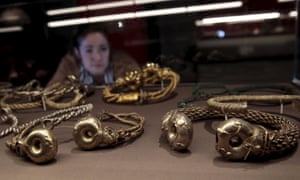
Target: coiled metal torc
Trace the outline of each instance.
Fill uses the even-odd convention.
[[[13,110],[18,110],[36,108],[42,106],[45,111],[49,107],[57,109],[61,109],[71,107],[82,103],[87,93],[87,87],[83,84],[74,76],[70,74],[64,81],[56,83],[48,87],[44,88],[40,87],[39,83],[35,80],[33,80],[23,86],[14,89],[10,92],[3,96],[0,100],[0,106],[9,108]]]
[[[235,101],[270,101],[272,102],[277,101],[281,103],[295,100],[296,102],[299,97],[287,96],[248,96],[243,95],[239,96],[221,96],[212,98],[208,100],[208,106],[204,107],[194,106],[172,110],[165,115],[162,120],[162,131],[173,138],[168,138],[170,144],[175,150],[180,150],[188,148],[192,136],[187,134],[192,130],[187,131],[192,127],[183,126],[186,130],[182,132],[182,126],[178,126],[179,120],[175,120],[180,116],[174,114],[183,114],[190,120],[180,117],[181,124],[190,124],[187,122],[192,121],[219,118],[225,118],[226,120],[220,123],[217,129],[216,136],[217,136],[216,149],[224,158],[231,160],[243,160],[259,158],[267,158],[281,155],[295,148],[298,143],[299,133],[299,129],[296,123],[287,119],[282,116],[254,110],[248,109],[245,103],[235,104]],[[229,104],[223,102],[225,101],[230,101]],[[179,132],[183,134],[173,133],[175,132]]]
[[[69,120],[90,112],[92,109],[92,104],[87,104],[85,105],[77,106],[57,111],[45,116],[33,120],[18,126],[13,126],[8,128],[1,133],[2,136],[7,135],[13,133],[15,134],[11,139],[6,141],[6,145],[9,149],[15,153],[20,156],[29,158],[32,161],[39,164],[48,162],[54,159],[57,153],[58,143],[56,137],[52,134],[52,129],[64,121]]]

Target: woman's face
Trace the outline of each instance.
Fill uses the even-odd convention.
[[[75,49],[76,55],[80,58],[85,69],[93,75],[95,76],[99,76],[104,74],[105,70],[108,66],[109,62],[110,50],[108,41],[104,35],[102,33],[98,32],[93,32],[88,34],[79,41],[79,45],[78,49]]]

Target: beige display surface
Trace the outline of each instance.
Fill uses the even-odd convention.
[[[72,139],[72,126],[75,121],[70,121],[62,124],[54,129],[53,133],[58,138],[58,152],[54,162],[43,165],[38,165],[31,162],[22,157],[18,157],[5,146],[5,141],[12,136],[8,136],[0,139],[0,155],[1,159],[0,164],[1,179],[95,179],[149,179],[153,180],[158,179],[198,179],[215,179],[230,180],[234,179],[251,180],[269,180],[283,180],[281,179],[295,180],[300,178],[300,152],[299,148],[293,153],[280,158],[262,162],[230,162],[223,159],[215,149],[215,131],[218,123],[225,119],[218,119],[193,122],[194,130],[194,135],[192,143],[187,152],[178,152],[171,150],[166,141],[161,135],[161,119],[165,113],[172,109],[177,108],[177,103],[181,100],[191,95],[193,84],[185,85],[182,84],[176,89],[177,95],[171,99],[159,103],[139,105],[128,105],[108,104],[103,101],[100,88],[96,92],[85,101],[94,105],[93,114],[98,114],[103,111],[107,111],[115,113],[121,113],[136,112],[145,117],[144,133],[134,141],[129,143],[110,148],[101,148],[91,151],[83,151],[78,148]],[[35,119],[52,111],[45,112],[41,109],[32,109],[23,111],[15,112],[21,123]],[[285,116],[300,125],[299,118],[300,114],[289,105],[284,105],[284,112]],[[280,106],[258,106],[250,106],[255,109],[279,114]],[[193,105],[206,105],[206,101],[196,101]],[[0,128],[2,129],[6,127],[2,122]],[[123,125],[121,124],[114,124],[115,128]]]

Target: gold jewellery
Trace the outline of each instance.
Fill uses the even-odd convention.
[[[1,97],[12,90],[12,83],[8,82],[0,82],[0,97]]]
[[[0,117],[1,121],[7,124],[9,123],[11,125],[8,127],[12,128],[15,128],[18,124],[18,120],[17,118],[12,112],[9,108],[0,108]],[[5,130],[1,130],[0,133],[0,138],[1,138],[7,135]]]
[[[143,133],[144,117],[143,117],[136,113],[120,113],[116,114],[107,112],[102,113],[98,119],[90,114],[93,108],[92,104],[86,104],[56,111],[48,115],[28,122],[21,125],[12,125],[8,128],[2,131],[1,132],[1,138],[10,134],[16,134],[11,139],[6,142],[7,147],[18,155],[24,157],[26,157],[35,163],[40,164],[47,163],[54,159],[57,153],[58,147],[57,139],[53,134],[53,129],[64,121],[72,119],[78,119],[73,128],[73,134],[74,140],[80,149],[87,150],[95,149],[98,147],[104,147],[112,146],[131,141],[137,138]],[[102,125],[102,121],[115,121],[123,123],[125,127],[114,129],[114,128]]]
[[[30,121],[21,125],[16,126],[12,126],[2,131],[5,132],[2,136],[8,135],[12,133],[16,135],[12,139],[7,141],[6,145],[11,151],[15,152],[18,156],[26,157],[37,164],[46,163],[54,159],[57,153],[57,140],[53,134],[51,130],[62,122],[75,118],[92,110],[92,104],[85,104],[87,105],[76,106],[65,109],[59,110],[52,113],[43,117]]]
[[[177,86],[180,79],[180,76],[169,68],[160,68],[158,64],[151,63],[147,63],[140,71],[132,71],[127,73],[125,77],[121,77],[116,80],[114,84],[106,86],[103,90],[103,97],[106,102],[113,103],[127,104],[134,103],[149,103],[161,101],[171,96]],[[154,84],[159,82],[163,84],[159,89],[155,88]],[[167,85],[166,87],[164,87],[165,81]]]
[[[182,150],[187,149],[191,142],[193,130],[191,121],[201,120],[224,117],[225,115],[225,120],[219,124],[216,134],[216,150],[226,159],[235,161],[253,159],[267,159],[273,157],[277,157],[286,153],[297,147],[299,135],[299,128],[295,123],[283,117],[283,116],[247,109],[246,103],[241,103],[235,104],[234,101],[250,101],[277,102],[281,103],[291,101],[298,101],[299,97],[297,96],[273,96],[242,95],[238,96],[218,96],[207,100],[209,107],[187,107],[169,111],[162,119],[162,124],[161,128],[164,134],[167,135],[167,139],[172,148],[176,150]]]
[[[11,92],[3,96],[0,100],[0,106],[9,108],[13,110],[17,110],[34,108],[42,106],[45,111],[49,107],[57,109],[61,109],[71,107],[79,104],[83,102],[83,100],[86,95],[87,91],[87,87],[81,83],[75,76],[69,75],[64,81],[56,83],[50,86],[51,87],[41,88],[36,80],[31,81],[24,86],[16,88]]]
[[[291,102],[293,105],[293,107],[300,111],[299,105],[300,101],[300,96],[298,95],[232,95],[230,96],[219,96],[213,97],[207,100],[207,104],[211,107],[215,109],[219,110],[225,113],[226,115],[226,112],[243,112],[247,111],[247,103],[250,102],[261,102],[272,103],[276,103],[280,104],[280,112],[282,115],[283,111],[283,104]]]
[[[115,114],[107,112],[101,114],[100,119],[92,116],[88,116],[79,120],[74,126],[73,131],[74,140],[78,146],[80,148],[84,150],[90,150],[98,148],[96,147],[112,146],[132,140],[140,136],[143,132],[144,118],[136,113],[131,113]],[[113,120],[130,126],[132,126],[126,129],[124,128],[115,129],[111,127],[105,126],[102,125],[101,121],[107,121],[109,120]]]

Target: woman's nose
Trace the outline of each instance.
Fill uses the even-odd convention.
[[[101,61],[102,59],[102,54],[99,52],[95,52],[93,56],[93,59],[96,61]]]

